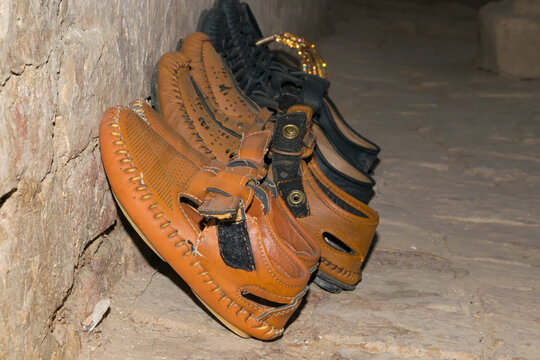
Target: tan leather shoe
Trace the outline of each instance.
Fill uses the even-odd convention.
[[[270,118],[270,113],[264,109],[260,110],[253,117],[244,109],[234,121],[224,113],[218,110],[216,104],[204,94],[190,74],[190,64],[182,54],[175,52],[163,55],[160,61],[159,74],[157,78],[158,106],[167,125],[186,141],[194,145],[199,152],[218,162],[225,163],[240,158],[249,159],[260,170],[265,169],[264,158],[269,145],[254,142],[259,135],[263,131],[271,135],[271,130],[261,130]],[[280,211],[286,215],[291,226],[296,226],[296,232],[303,234],[304,240],[286,240],[294,249],[299,257],[304,261],[307,268],[315,270],[319,262],[320,256],[320,249],[316,241],[311,238],[290,214],[288,208]],[[235,107],[240,101],[232,101],[230,106],[223,105],[231,114],[238,111]],[[156,130],[174,144],[170,136],[171,131],[166,130]],[[279,236],[285,239],[291,235],[285,232]],[[241,133],[237,133],[232,130],[244,129]],[[155,124],[157,129],[165,126]],[[246,114],[250,115],[249,119]]]
[[[280,336],[286,323],[299,304],[306,291],[309,273],[303,263],[276,234],[276,227],[284,223],[273,223],[276,218],[265,189],[257,185],[258,170],[240,163],[218,168],[185,142],[175,145],[184,147],[180,153],[148,125],[159,116],[148,106],[136,101],[130,108],[122,107],[111,108],[105,114],[100,125],[100,147],[104,166],[113,193],[125,215],[149,246],[174,268],[206,306],[231,330],[243,337],[251,336],[266,340]]]
[[[202,12],[196,30],[206,34],[218,52],[229,66],[241,89],[260,106],[266,107],[279,113],[286,112],[291,105],[305,104],[311,107],[314,113],[314,123],[320,126],[327,135],[330,144],[339,155],[342,161],[346,161],[355,168],[366,173],[375,165],[380,148],[375,144],[358,133],[347,123],[327,93],[331,83],[325,79],[326,65],[313,44],[303,36],[298,36],[288,33],[281,33],[268,36],[263,36],[248,5],[237,0],[220,0],[215,3],[214,7]],[[266,44],[273,41],[291,47],[298,56],[300,67],[294,67],[273,54]],[[323,173],[328,174],[324,168]]]
[[[262,116],[265,112],[240,92],[237,85],[204,34],[195,33],[188,36],[183,42],[182,53],[176,52],[165,54],[159,62],[157,78],[157,99],[164,118],[177,132],[188,139],[200,142],[199,150],[211,158],[224,159],[231,153],[236,153],[243,135],[249,133],[265,122],[263,129],[272,129],[274,135],[271,147],[272,164],[267,181],[274,190],[273,194],[283,209],[288,209],[311,237],[315,238],[322,250],[322,256],[326,264],[318,266],[321,280],[318,284],[330,291],[337,292],[343,289],[351,290],[361,279],[360,268],[368,250],[378,221],[377,213],[357,199],[362,196],[351,196],[340,189],[321,172],[315,155],[323,153],[324,143],[320,148],[308,140],[312,134],[309,130],[311,111],[295,106],[286,115],[275,117]],[[370,191],[372,186],[371,179],[354,169],[346,174],[349,181]],[[194,117],[194,111],[201,120],[197,123],[186,124],[182,119]],[[347,165],[335,164],[338,172],[343,171]],[[192,100],[195,93],[203,101]],[[312,203],[321,208],[313,209]],[[327,156],[331,150],[324,149]]]
[[[276,232],[284,245],[289,247],[303,262],[310,273],[314,272],[319,264],[320,254],[319,247],[304,229],[290,213],[288,209],[283,209],[274,201],[268,201],[269,213],[276,228]],[[207,162],[204,168],[218,171],[228,165],[211,157],[207,158],[200,152],[195,152],[187,142],[169,123],[165,122],[161,116],[157,116],[147,103],[142,100],[136,100],[130,105],[131,109],[139,114],[155,132],[180,153],[193,153],[201,163]],[[264,157],[268,150],[270,137],[270,133],[263,131],[258,132],[244,137],[235,159],[231,160],[229,164],[237,164],[242,161],[248,160],[251,166],[257,166],[255,177],[260,180],[266,176],[267,170],[263,163]],[[263,182],[260,187],[264,190],[268,197],[272,197],[272,190],[268,182]]]

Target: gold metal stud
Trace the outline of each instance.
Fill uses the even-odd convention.
[[[299,130],[297,126],[292,124],[287,124],[289,125],[285,125],[282,129],[282,134],[285,138],[290,140],[294,139],[298,136],[300,131]]]
[[[306,199],[305,195],[302,191],[298,190],[293,190],[288,194],[287,198],[287,202],[292,206],[296,206],[300,205],[304,203]]]

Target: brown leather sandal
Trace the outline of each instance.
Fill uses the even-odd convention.
[[[253,142],[269,119],[271,114],[264,109],[260,111],[253,117],[249,118],[241,113],[237,120],[233,120],[218,110],[214,103],[205,97],[190,74],[188,62],[182,54],[175,52],[163,55],[160,61],[157,91],[158,96],[154,103],[160,109],[167,126],[194,146],[198,151],[214,161],[225,163],[240,158],[248,159],[260,169],[264,167],[264,156],[269,144],[262,145]],[[289,239],[290,235],[288,231],[279,234],[294,250],[299,258],[303,260],[307,268],[315,272],[320,258],[320,249],[318,245],[298,223],[290,213],[289,209],[282,210],[291,226],[295,227],[297,232],[303,234],[301,239]],[[226,100],[223,105],[231,113],[236,112],[238,102],[232,101],[228,106]],[[168,130],[157,130],[165,137],[171,141]],[[232,130],[244,129],[246,131],[239,134]],[[264,130],[267,134],[271,136],[272,130]],[[243,154],[239,153],[242,148]]]
[[[248,133],[265,121],[264,129],[272,129],[274,135],[271,147],[272,166],[266,180],[282,209],[288,209],[311,237],[315,238],[322,250],[323,263],[319,267],[320,286],[332,292],[353,289],[361,277],[360,268],[369,248],[378,220],[377,213],[353,196],[344,192],[322,174],[316,155],[323,153],[312,140],[312,133],[308,130],[311,118],[311,111],[301,107],[292,107],[286,115],[269,118],[265,109],[261,109],[242,93],[204,34],[196,33],[187,37],[183,42],[182,53],[175,52],[163,55],[158,65],[156,98],[165,120],[182,136],[200,143],[199,150],[211,158],[222,159],[237,152],[243,134]],[[370,192],[372,185],[371,179],[353,170],[347,175],[350,181],[363,186]],[[186,124],[182,119],[198,117],[200,121]],[[195,93],[202,101],[195,106],[192,99]],[[312,203],[321,208],[313,209]],[[340,170],[344,166],[336,165]]]
[[[306,291],[309,273],[304,264],[276,234],[278,226],[284,226],[283,222],[275,224],[276,215],[267,191],[258,184],[257,178],[262,175],[245,160],[219,167],[196,151],[185,141],[176,143],[176,149],[148,125],[157,123],[158,115],[146,104],[138,100],[129,107],[114,107],[106,112],[100,124],[100,147],[104,166],[113,193],[120,207],[139,234],[157,254],[170,264],[192,289],[206,307],[226,326],[240,336],[268,340],[281,336],[286,323],[298,306]]]
[[[310,273],[314,272],[319,264],[320,254],[319,246],[315,242],[290,213],[288,209],[282,210],[275,201],[268,201],[267,205],[270,209],[269,213],[276,228],[276,233],[285,245],[296,254],[308,269]],[[230,161],[228,166],[242,164],[247,160],[251,167],[257,166],[256,178],[261,179],[268,173],[263,163],[265,154],[268,150],[270,136],[270,132],[260,131],[245,137],[236,158]],[[147,121],[148,125],[178,152],[182,153],[194,151],[181,135],[159,116],[146,116],[149,106],[145,101],[137,100],[131,104],[131,108]],[[201,152],[194,152],[198,159],[202,158],[209,163],[205,167],[217,172],[228,165],[213,159],[207,159]],[[273,194],[268,182],[263,182],[260,187],[269,197]]]

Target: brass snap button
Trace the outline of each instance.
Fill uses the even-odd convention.
[[[287,124],[289,125],[285,125],[282,129],[282,135],[287,139],[291,140],[296,138],[299,134],[299,130],[297,126],[292,124]]]
[[[292,206],[297,206],[304,203],[306,199],[305,195],[302,191],[298,190],[293,190],[288,194],[287,198],[287,202]]]

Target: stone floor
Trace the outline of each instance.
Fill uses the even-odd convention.
[[[471,10],[453,7],[450,11],[438,8],[420,13],[407,9],[383,16],[375,16],[359,2],[337,26],[336,34],[319,42],[328,63],[333,97],[350,123],[382,147],[381,160],[376,169],[377,193],[370,205],[379,211],[381,219],[374,248],[365,267],[363,280],[355,291],[336,295],[327,293],[312,285],[304,307],[281,339],[267,343],[239,338],[215,321],[192,296],[183,281],[163,264],[126,277],[117,286],[113,293],[110,313],[91,335],[84,335],[81,359],[443,359],[539,359],[540,352],[540,82],[520,82],[477,70],[475,65],[476,41]]]

